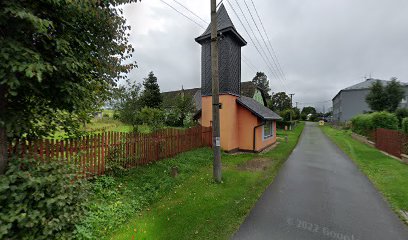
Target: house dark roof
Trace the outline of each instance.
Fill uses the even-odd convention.
[[[241,96],[245,96],[248,97],[253,98],[254,94],[255,94],[255,90],[258,89],[261,93],[263,95],[264,103],[265,107],[267,105],[266,101],[266,97],[265,93],[261,88],[257,86],[251,81],[246,81],[248,82],[241,82]]]
[[[245,82],[241,82],[241,95],[249,97],[253,97],[254,94],[257,87],[256,85],[251,82],[253,81],[249,81]]]
[[[370,89],[373,83],[379,81],[383,86],[387,85],[390,81],[386,80],[383,80],[370,78],[369,79],[351,86],[343,89],[339,91],[333,99],[334,100],[342,91],[346,91],[361,90]],[[408,86],[408,84],[406,83],[401,82],[399,83],[403,86]]]
[[[239,39],[242,46],[246,45],[247,43],[243,38],[237,31],[228,14],[224,5],[225,4],[221,4],[221,5],[217,11],[217,32],[219,33],[223,33],[231,31],[235,37]],[[210,38],[211,32],[211,24],[209,24],[209,25],[205,31],[205,32],[195,39],[195,40],[199,43],[208,38]]]
[[[184,91],[184,96],[192,99],[193,103],[197,110],[201,109],[201,95],[200,93],[198,98],[197,94],[202,90],[199,88],[191,88],[193,89],[188,89],[173,91],[165,92],[161,93],[163,101],[163,107],[166,108],[170,108],[174,107],[175,103],[175,101],[180,94]]]
[[[369,89],[372,85],[373,83],[378,81],[381,82],[382,85],[387,85],[389,81],[377,79],[372,79],[370,78],[363,82],[361,82],[357,84],[351,86],[343,89],[344,90],[354,90],[365,89]]]
[[[282,119],[280,116],[268,108],[264,106],[252,98],[246,97],[247,96],[242,96],[237,99],[237,103],[246,108],[258,117],[264,120],[278,120]]]
[[[194,88],[190,89],[184,89],[184,93],[186,97],[192,98],[192,100],[197,111],[202,109],[201,108],[202,102],[202,98],[201,89],[199,88]],[[248,98],[253,98],[253,97],[257,88],[262,92],[260,93],[264,94],[262,90],[258,87],[251,81],[246,81],[248,82],[241,82],[241,96],[250,97]],[[174,101],[176,98],[183,90],[178,90],[174,91],[164,92],[162,93],[163,101],[163,107],[166,108],[171,108],[173,107],[175,103]],[[266,105],[266,103],[263,104]]]

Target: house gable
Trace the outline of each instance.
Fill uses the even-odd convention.
[[[265,103],[263,95],[259,89],[256,89],[254,95],[253,94],[253,99],[263,105],[264,105],[264,101]]]

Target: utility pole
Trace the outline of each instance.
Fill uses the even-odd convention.
[[[212,120],[213,150],[214,154],[213,167],[213,178],[217,183],[221,182],[222,177],[221,166],[221,160],[220,137],[220,127],[219,106],[220,108],[219,99],[219,81],[218,48],[217,25],[216,0],[211,0],[211,59],[212,81]]]
[[[293,95],[296,95],[293,93],[291,94],[289,94],[291,99],[291,104],[290,119],[290,126],[289,130],[292,130],[292,117],[293,105],[292,100],[293,102]]]

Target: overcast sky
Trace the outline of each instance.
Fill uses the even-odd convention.
[[[253,0],[270,38],[286,77],[284,84],[273,76],[259,55],[244,29],[227,2],[231,2],[238,12],[243,22],[245,21],[234,0],[224,0],[225,6],[237,30],[247,40],[248,45],[242,48],[242,53],[257,67],[256,71],[263,71],[268,75],[272,92],[287,91],[295,94],[293,102],[300,102],[300,107],[311,105],[321,109],[324,104],[326,109],[332,105],[330,101],[339,90],[362,81],[366,75],[386,80],[393,76],[404,82],[408,82],[408,0]],[[159,0],[142,0],[144,1],[124,6],[124,14],[132,28],[130,38],[135,49],[134,58],[139,66],[131,72],[130,79],[141,83],[151,69],[157,77],[162,91],[179,90],[182,85],[186,88],[200,87],[200,45],[194,41],[204,30],[181,15]],[[210,21],[210,0],[177,0],[208,22]],[[205,23],[172,0],[163,0],[205,27]],[[255,71],[242,62],[242,81],[249,81],[255,76]],[[244,1],[251,7],[251,0],[238,0],[249,20],[250,16],[245,7]],[[254,23],[251,27],[256,31]]]

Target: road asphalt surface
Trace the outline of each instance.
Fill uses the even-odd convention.
[[[246,239],[301,240],[331,239],[338,240],[408,240],[408,228],[397,216],[368,179],[343,152],[330,141],[314,123],[307,123],[299,143],[280,171],[272,184],[268,187],[233,237],[236,240]]]

